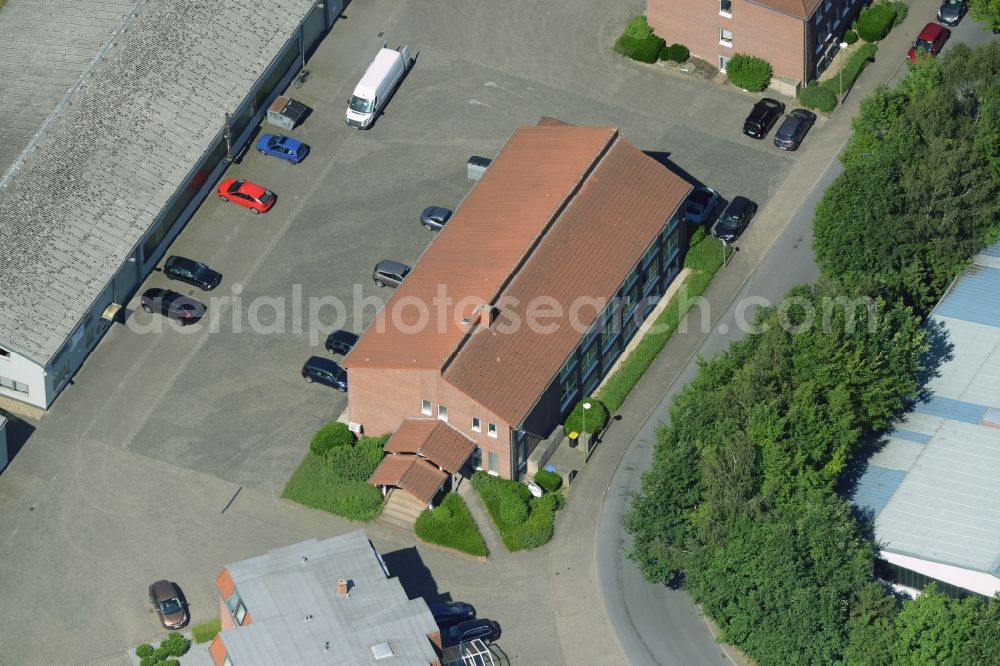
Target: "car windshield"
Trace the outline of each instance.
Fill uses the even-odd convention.
[[[178,598],[170,598],[172,599],[165,600],[161,602],[161,612],[168,615],[178,612],[183,608]]]
[[[932,48],[931,42],[924,40],[917,40],[914,45],[915,50],[924,53],[930,52]]]
[[[238,192],[245,182],[246,181],[238,180],[232,183],[228,189],[228,193],[234,193]]]
[[[707,205],[711,196],[709,192],[705,191],[697,191],[692,194],[688,200],[689,208],[692,206],[697,209],[701,209]]]
[[[369,113],[373,110],[374,102],[373,100],[369,100],[358,96],[352,96],[349,106],[350,110],[359,113]]]
[[[266,204],[268,202],[272,199],[274,195],[270,191],[266,191],[259,197],[259,201]]]
[[[720,227],[730,229],[734,229],[738,227],[739,223],[739,219],[738,215],[731,213],[727,213],[718,223]]]

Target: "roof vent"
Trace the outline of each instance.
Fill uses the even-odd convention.
[[[308,557],[306,556],[302,556],[301,559],[302,563],[304,564],[308,561]]]
[[[340,578],[337,582],[337,595],[344,597],[350,597],[349,588],[349,584],[346,579]]]
[[[498,309],[488,304],[479,305],[480,324],[486,328],[491,328],[495,322],[499,313]]]
[[[380,660],[392,657],[394,654],[390,646],[387,642],[386,642],[371,646],[371,649],[375,660]]]

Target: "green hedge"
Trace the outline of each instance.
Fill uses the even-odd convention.
[[[584,425],[586,425],[586,432],[593,434],[601,431],[607,423],[608,417],[608,411],[599,399],[591,396],[580,400],[565,420],[564,425],[567,434],[574,432],[582,433]],[[583,407],[584,402],[590,404],[590,408],[586,412],[585,424],[584,424]]]
[[[384,455],[383,447],[391,435],[387,434],[380,437],[362,437],[352,446],[337,446],[329,450],[325,457],[326,462],[332,472],[343,479],[350,481],[367,481],[380,463]]]
[[[356,521],[370,521],[378,515],[382,508],[383,498],[378,488],[364,481],[347,480],[338,475],[327,463],[325,458],[309,453],[305,457],[285,487],[281,496],[303,505],[332,513]]]
[[[853,30],[849,30],[845,32],[843,37],[843,41],[849,45],[854,44],[858,39],[858,34]]]
[[[656,62],[662,49],[663,49],[666,43],[662,38],[654,35],[643,39],[639,39],[623,34],[616,42],[614,47],[617,52],[624,56],[641,62],[650,63]]]
[[[160,645],[160,649],[166,650],[166,656],[175,657],[180,657],[187,653],[190,648],[191,641],[178,632],[170,632],[167,639],[163,640]],[[154,655],[157,653],[154,650]]]
[[[625,29],[623,35],[635,39],[646,39],[654,35],[653,29],[651,28],[645,15],[637,15],[630,20]]]
[[[562,495],[550,493],[540,498],[533,498],[525,484],[493,476],[479,470],[472,476],[471,483],[480,496],[496,526],[497,530],[504,545],[511,551],[537,548],[548,542],[553,537],[555,512],[564,505]],[[528,507],[528,516],[523,522],[512,524],[506,520],[504,507],[514,506],[519,503]]]
[[[733,56],[726,68],[727,78],[735,85],[747,91],[756,92],[764,90],[769,84],[773,74],[772,68],[766,60],[756,57],[738,53]]]
[[[549,493],[553,493],[559,490],[563,482],[562,476],[557,473],[543,469],[535,473],[533,478],[534,482]]]
[[[805,107],[821,111],[827,113],[831,112],[837,105],[838,101],[837,94],[823,86],[814,80],[807,86],[800,91],[798,99],[800,104]]]
[[[714,275],[722,265],[723,258],[721,244],[713,237],[706,236],[700,227],[692,236],[684,264],[692,272],[685,285],[681,288],[684,298],[678,294],[669,302],[647,333],[614,373],[605,382],[595,395],[611,412],[616,412],[672,335],[687,312],[707,287]]]
[[[432,510],[424,510],[417,519],[414,527],[416,535],[425,541],[457,550],[475,556],[488,556],[488,550],[480,531],[467,506],[457,493],[447,493],[439,506]]]
[[[138,645],[135,651],[136,656],[143,658],[152,656],[154,649],[153,645],[146,643]]]
[[[195,643],[203,643],[211,641],[217,635],[221,629],[221,622],[218,618],[196,626],[192,627],[192,638]]]
[[[884,38],[890,30],[894,22],[896,14],[896,9],[885,2],[869,6],[863,9],[854,25],[855,30],[861,38],[868,42],[875,42]]]
[[[354,443],[354,434],[349,429],[348,425],[340,422],[333,422],[324,426],[314,434],[310,444],[310,450],[314,455],[321,456],[326,454],[335,447],[346,446]]]
[[[690,56],[690,52],[688,48],[682,44],[679,43],[663,47],[659,54],[659,59],[681,63],[686,62]]]
[[[871,59],[873,59],[878,49],[876,44],[864,44],[848,57],[843,66],[843,91],[848,91],[860,75]],[[831,77],[820,85],[838,98],[841,84],[840,75]]]
[[[894,13],[894,18],[892,23],[892,27],[895,27],[901,24],[908,14],[908,5],[904,2],[900,0],[887,0],[882,4],[884,4],[892,8]]]

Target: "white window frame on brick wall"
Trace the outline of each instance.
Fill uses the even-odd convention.
[[[732,18],[732,0],[719,0],[719,15],[728,18]]]
[[[433,409],[431,401],[424,399],[421,402],[421,413],[425,415],[433,415]]]
[[[498,438],[498,431],[496,423],[489,422],[488,425],[488,429],[487,433],[489,437],[494,438]]]
[[[448,409],[446,406],[438,404],[438,413],[437,418],[443,421],[448,422]]]
[[[724,28],[720,28],[719,39],[719,44],[728,48],[732,48],[733,33],[731,30]],[[728,39],[725,38],[728,32]]]
[[[719,55],[719,59],[720,69],[721,72],[725,72],[727,64],[731,61],[731,57]]]
[[[481,421],[479,417],[472,417],[471,428],[474,432],[481,432]]]

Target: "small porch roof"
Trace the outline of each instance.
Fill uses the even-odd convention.
[[[462,467],[472,454],[476,447],[475,442],[444,421],[431,418],[406,418],[385,445],[384,450],[389,453],[398,454],[415,454],[450,473],[455,473]]]
[[[416,455],[390,455],[385,456],[368,481],[375,485],[396,487],[406,492],[427,505],[431,502],[448,475]]]

